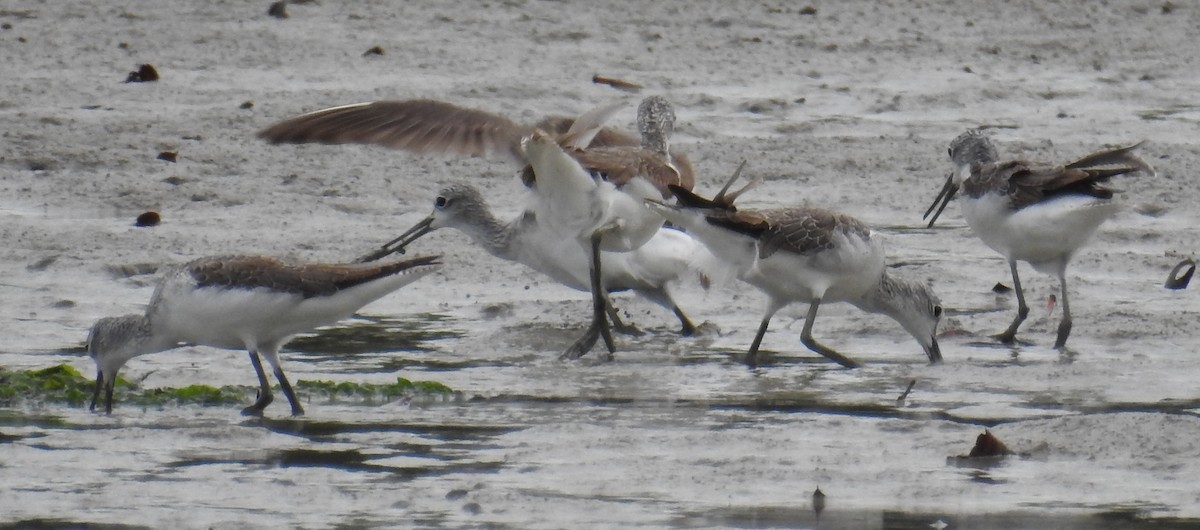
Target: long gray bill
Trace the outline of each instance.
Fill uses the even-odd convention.
[[[935,337],[932,342],[931,346],[926,352],[931,364],[937,364],[942,363],[943,360],[939,345]]]
[[[363,256],[354,261],[360,263],[364,263],[378,260],[394,253],[404,254],[406,246],[433,230],[431,226],[434,220],[432,216],[424,219],[402,234],[384,245],[379,249],[369,254]]]
[[[936,209],[928,223],[927,228],[932,228],[935,222],[958,191],[958,185],[953,182],[953,173],[947,176],[945,184],[940,192],[921,219],[929,218],[931,213]]]

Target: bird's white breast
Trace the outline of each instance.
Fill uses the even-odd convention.
[[[977,198],[963,197],[962,210],[968,224],[979,238],[992,249],[1013,260],[1027,261],[1040,270],[1055,273],[1051,270],[1085,244],[1099,226],[1119,209],[1118,205],[1110,200],[1080,195],[1065,195],[1015,210],[1009,208],[1009,198],[997,193],[990,193]]]
[[[826,302],[854,300],[876,287],[884,267],[884,251],[876,238],[865,239],[855,235],[847,235],[838,231],[833,234],[834,247],[813,254],[803,255],[785,251],[777,252],[766,258],[756,260],[751,268],[743,275],[743,279],[779,299],[809,301],[819,296]]]
[[[179,341],[232,349],[252,347],[259,343],[277,340],[308,329],[295,320],[297,310],[304,300],[302,296],[263,289],[228,289],[216,287],[200,288],[173,282],[164,291],[152,315],[156,329],[170,329]]]

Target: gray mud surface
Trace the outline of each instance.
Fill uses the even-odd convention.
[[[575,528],[582,527],[670,527],[969,528],[1200,528],[1200,364],[1196,291],[1162,289],[1168,269],[1195,250],[1200,218],[1200,102],[1200,7],[1188,1],[867,2],[781,2],[339,2],[289,4],[287,20],[267,17],[268,2],[49,2],[5,0],[0,15],[0,365],[15,371],[69,363],[89,375],[95,368],[79,349],[94,319],[143,310],[160,266],[212,254],[261,253],[317,261],[346,261],[375,248],[427,214],[439,186],[464,179],[486,190],[501,216],[517,215],[525,199],[513,165],[503,160],[422,158],[369,146],[269,146],[254,134],[279,119],[329,106],[377,99],[438,98],[531,123],[548,114],[574,115],[622,97],[631,104],[613,123],[631,129],[637,97],[590,83],[595,73],[634,81],[674,102],[679,118],[675,143],[697,166],[699,192],[712,194],[743,159],[766,184],[738,201],[747,206],[822,205],[857,216],[882,232],[897,274],[930,280],[946,305],[941,366],[927,366],[918,345],[895,322],[845,306],[823,307],[815,335],[867,365],[843,371],[799,345],[804,307],[781,311],[764,341],[767,363],[753,371],[740,363],[764,309],[763,295],[730,279],[680,286],[681,304],[708,333],[681,339],[671,314],[631,295],[616,300],[647,336],[619,337],[616,361],[559,362],[556,355],[584,328],[589,297],[482,252],[457,231],[437,231],[412,250],[446,255],[445,269],[363,309],[363,317],[337,326],[339,340],[299,340],[283,354],[291,379],[384,382],[399,378],[439,381],[462,393],[459,399],[364,403],[309,398],[307,417],[291,419],[281,399],[256,421],[227,406],[122,407],[106,418],[63,403],[29,403],[0,411],[0,523],[14,526]],[[1068,271],[1076,323],[1067,352],[1051,349],[1059,314],[1046,311],[1056,279],[1021,268],[1033,311],[1013,349],[989,339],[1009,323],[1016,300],[991,288],[1011,281],[1004,261],[971,234],[954,204],[931,231],[919,219],[949,170],[946,144],[963,129],[991,125],[1001,154],[1067,161],[1103,146],[1148,141],[1141,151],[1160,175],[1117,180],[1125,208],[1077,255]],[[184,348],[131,361],[124,375],[146,388],[253,384],[245,352]],[[988,464],[959,461],[986,427],[1021,455]],[[157,83],[122,83],[141,62],[158,68]],[[148,209],[162,213],[161,226],[137,229],[133,219]],[[818,486],[827,496],[823,512],[812,510],[811,495]],[[903,405],[895,401],[911,380],[917,383]],[[157,159],[162,150],[179,153],[175,163]]]

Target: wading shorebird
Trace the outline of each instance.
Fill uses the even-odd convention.
[[[522,180],[537,193],[533,209],[538,219],[560,235],[583,242],[591,271],[589,282],[593,294],[594,318],[587,331],[565,351],[563,358],[577,358],[587,353],[602,337],[610,355],[616,351],[606,316],[608,304],[602,285],[600,250],[628,252],[646,243],[662,227],[663,219],[645,208],[642,198],[669,198],[668,184],[690,189],[695,179],[685,158],[673,154],[668,146],[676,118],[670,103],[659,95],[644,98],[638,109],[639,145],[602,145],[594,138],[603,131],[601,124],[615,112],[615,106],[598,109],[576,119],[564,135],[519,126],[503,117],[435,101],[423,100],[377,102],[326,109],[283,121],[261,132],[260,136],[274,143],[366,143],[423,153],[449,153],[483,155],[506,151],[527,164]]]
[[[684,228],[706,244],[711,252],[734,268],[739,278],[756,287],[768,296],[767,309],[747,355],[747,364],[757,366],[757,353],[772,316],[791,302],[807,302],[809,307],[800,339],[807,348],[846,367],[858,367],[858,362],[814,340],[812,331],[819,306],[831,302],[847,302],[867,312],[884,314],[897,321],[922,346],[931,364],[943,361],[935,333],[942,313],[940,301],[926,284],[893,276],[885,266],[883,248],[876,234],[855,218],[825,209],[801,207],[741,211],[733,205],[734,200],[758,181],[730,194],[729,188],[741,173],[741,167],[715,198],[708,200],[678,186],[670,188],[678,200],[678,206],[651,200],[647,203],[671,222]]]
[[[1008,328],[997,337],[1002,343],[1013,344],[1017,330],[1029,313],[1018,274],[1017,261],[1024,261],[1040,272],[1054,275],[1059,279],[1063,315],[1058,327],[1055,348],[1064,348],[1072,327],[1065,269],[1076,251],[1084,245],[1103,222],[1115,214],[1119,207],[1113,199],[1114,190],[1103,186],[1111,177],[1139,171],[1154,176],[1156,170],[1132,152],[1142,144],[1096,152],[1065,165],[1017,159],[1001,161],[989,137],[980,130],[969,130],[952,141],[948,152],[955,168],[926,214],[930,228],[961,186],[965,194],[961,206],[963,214],[972,230],[985,244],[1005,257],[1009,265],[1018,302],[1017,315]]]
[[[295,416],[304,413],[283,370],[278,352],[294,335],[347,318],[358,309],[440,268],[439,256],[419,257],[401,261],[373,264],[335,264],[293,263],[262,256],[222,256],[201,258],[168,270],[158,283],[145,314],[102,318],[91,328],[86,347],[97,365],[97,381],[90,409],[94,411],[103,388],[105,396],[105,413],[111,413],[114,387],[119,370],[131,358],[187,345],[201,345],[227,349],[247,349],[261,388],[256,402],[242,411],[247,415],[259,415],[274,399],[259,356],[266,356]]]
[[[644,99],[639,109],[639,127],[643,134],[642,147],[614,146],[568,151],[547,134],[537,130],[522,144],[536,182],[535,189],[537,196],[533,209],[538,220],[561,237],[575,238],[590,263],[590,283],[593,296],[593,318],[588,330],[563,354],[564,358],[577,358],[588,352],[600,337],[604,340],[610,358],[615,349],[606,317],[607,297],[604,290],[601,251],[630,252],[643,246],[663,228],[664,219],[646,207],[645,199],[666,199],[670,196],[669,186],[690,188],[692,181],[683,179],[670,160],[667,137],[673,128],[674,115],[665,99],[653,97]]]
[[[459,183],[444,187],[435,199],[433,213],[371,255],[365,256],[361,261],[370,261],[403,249],[428,233],[446,227],[458,229],[493,256],[525,265],[572,289],[587,291],[591,289],[589,263],[572,238],[565,238],[538,221],[535,213],[529,210],[507,222],[495,218],[482,192],[469,184]],[[601,252],[601,282],[605,293],[631,290],[650,301],[672,311],[681,323],[681,335],[688,336],[698,333],[696,327],[674,301],[673,288],[690,274],[700,274],[696,267],[707,260],[708,250],[692,237],[678,230],[662,227],[645,244],[630,252]],[[606,300],[607,311],[616,330],[637,333],[636,327],[622,323],[610,300]]]

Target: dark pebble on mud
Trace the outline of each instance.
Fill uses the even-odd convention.
[[[125,81],[126,83],[149,82],[153,82],[159,80],[159,75],[155,67],[150,64],[143,64],[139,66],[138,70],[129,73]]]
[[[136,219],[135,225],[139,227],[150,227],[158,225],[161,221],[161,217],[159,213],[153,211],[149,211],[139,215]]]

